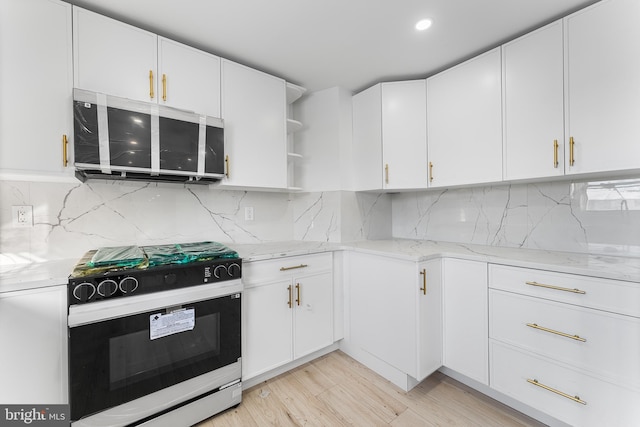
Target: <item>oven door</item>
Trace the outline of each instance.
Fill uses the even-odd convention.
[[[185,290],[167,291],[145,296],[134,296],[118,301],[104,301],[70,309],[69,322],[69,360],[71,420],[76,421],[82,418],[154,393],[191,379],[210,373],[240,360],[241,351],[241,293],[234,290],[230,293],[213,297],[207,294],[222,293],[213,285],[202,285]]]

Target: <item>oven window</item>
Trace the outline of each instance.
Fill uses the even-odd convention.
[[[209,357],[220,357],[220,313],[209,314],[198,318],[198,327],[210,333],[195,335],[185,331],[149,341],[149,332],[145,330],[111,338],[109,342],[110,384],[110,390],[114,390],[146,380],[155,376],[169,373],[177,368],[191,364]]]
[[[69,333],[69,358],[71,419],[75,421],[81,418],[135,399],[236,362],[240,357],[240,344],[241,300],[240,293],[210,300],[188,304],[184,307],[194,311],[193,328],[151,339],[150,316],[160,313],[170,313],[177,308],[159,309],[126,317],[70,328]]]

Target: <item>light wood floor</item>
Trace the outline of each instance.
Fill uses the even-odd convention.
[[[417,426],[541,426],[544,425],[495,401],[438,372],[429,377],[409,392],[405,392],[340,351],[335,351],[300,367],[244,391],[242,404],[201,423],[196,427],[239,426]]]

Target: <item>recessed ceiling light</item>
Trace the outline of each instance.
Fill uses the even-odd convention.
[[[421,31],[423,31],[427,29],[432,25],[432,21],[429,19],[423,19],[419,21],[418,21],[415,26],[416,30]]]

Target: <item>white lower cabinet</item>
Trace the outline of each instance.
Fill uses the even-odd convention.
[[[640,335],[640,319],[527,296],[491,289],[490,293],[490,337],[502,341],[596,374],[617,383],[640,387],[640,355],[638,339]]]
[[[640,393],[603,380],[596,376],[590,375],[573,367],[495,340],[491,340],[491,387],[528,405],[573,426],[587,427],[592,426],[625,427],[637,425],[640,418]]]
[[[435,260],[422,263],[369,254],[353,252],[349,257],[350,339],[357,349],[373,356],[387,365],[419,381],[423,379],[441,366],[442,343],[441,332],[441,260]]]
[[[320,254],[246,263],[243,267],[243,281],[245,285],[243,297],[243,355],[242,360],[243,380],[260,375],[294,360],[322,349],[334,343],[332,253]]]
[[[562,421],[577,426],[635,426],[640,418],[640,340],[640,311],[637,303],[640,286],[633,283],[501,265],[489,265],[490,364],[491,368],[490,387]]]
[[[2,346],[0,353],[0,403],[5,404],[68,404],[67,327],[67,285],[58,286],[29,290],[0,293],[0,342]]]
[[[443,364],[448,368],[486,385],[488,384],[488,347],[487,264],[483,262],[461,260],[457,259],[443,259],[444,316],[444,340]]]

